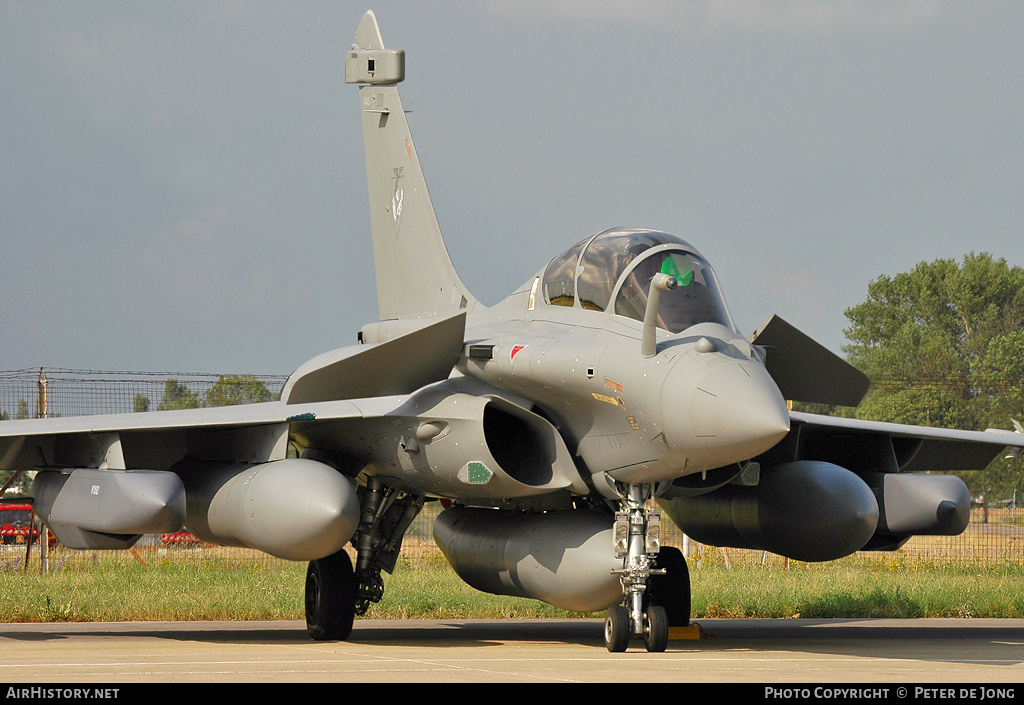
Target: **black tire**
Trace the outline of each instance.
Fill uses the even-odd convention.
[[[305,590],[305,609],[307,629],[311,638],[315,640],[345,640],[350,636],[354,623],[357,587],[351,560],[347,553],[343,550],[328,557],[310,562],[307,571]]]
[[[667,612],[669,627],[689,626],[691,615],[691,587],[686,560],[681,551],[676,547],[662,546],[656,561],[656,567],[668,569],[666,575],[654,575],[649,578],[648,591],[650,605],[661,605]]]
[[[651,605],[646,611],[646,622],[644,632],[644,642],[648,652],[664,652],[669,640],[669,625],[667,613],[664,607],[657,605]]]
[[[612,653],[625,652],[631,636],[630,616],[626,608],[620,604],[608,608],[606,615],[604,636],[606,648]]]

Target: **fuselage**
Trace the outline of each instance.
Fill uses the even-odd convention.
[[[767,372],[760,355],[732,326],[728,315],[682,327],[677,333],[658,327],[656,354],[646,357],[641,352],[644,323],[607,305],[606,310],[553,304],[543,285],[558,258],[498,305],[469,315],[466,336],[468,354],[459,362],[458,372],[528,400],[555,424],[573,452],[595,478],[604,475],[621,482],[662,482],[739,463],[772,448],[789,431],[789,416],[783,397]],[[621,274],[612,291],[621,292],[632,273],[633,268]]]

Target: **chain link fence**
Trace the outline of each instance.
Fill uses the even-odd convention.
[[[189,408],[277,399],[287,377],[196,373],[112,372],[53,368],[0,371],[0,420],[9,419],[139,412],[171,408]],[[986,497],[987,502],[972,508],[970,525],[963,534],[953,537],[914,537],[896,552],[856,554],[859,558],[920,565],[932,563],[963,563],[1024,562],[1024,498],[1014,493],[1008,497]],[[663,522],[663,543],[684,548],[694,562],[719,561],[729,564],[789,565],[787,559],[763,552],[693,545],[668,521]],[[438,502],[429,502],[409,530],[403,545],[402,560],[412,564],[443,560],[432,539],[433,521],[440,509]],[[177,551],[200,563],[210,546],[166,536],[146,536],[123,560],[143,560],[151,551]],[[0,569],[22,562],[25,551],[23,535],[0,546]],[[279,561],[256,551],[229,548],[241,557],[271,565]],[[59,545],[54,555],[63,561],[90,560],[89,552],[61,551]]]
[[[124,413],[266,401],[278,398],[287,376],[283,375],[217,374],[207,373],[104,371],[52,368],[0,371],[0,420]]]

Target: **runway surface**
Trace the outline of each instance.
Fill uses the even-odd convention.
[[[625,653],[611,654],[603,646],[601,620],[358,620],[350,642],[313,642],[307,637],[304,622],[176,622],[0,624],[0,684],[180,683],[373,682],[462,683],[485,682],[546,683],[609,682],[770,683],[970,683],[987,685],[1024,683],[1024,620],[959,619],[871,620],[699,620],[702,639],[671,641],[665,653],[648,654],[638,640]]]

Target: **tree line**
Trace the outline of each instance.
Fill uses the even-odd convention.
[[[169,379],[165,381],[163,393],[157,410],[187,409],[205,407],[214,407],[265,402],[271,401],[276,397],[263,381],[251,375],[222,375],[204,392],[198,392],[191,389],[185,384],[176,379]],[[150,411],[150,399],[142,395],[136,395],[134,399],[134,411]]]
[[[848,343],[842,348],[850,362],[869,376],[873,383],[865,400],[854,410],[831,410],[863,419],[982,431],[988,428],[1013,429],[1013,420],[1024,422],[1024,270],[986,253],[970,253],[960,262],[949,258],[919,263],[913,270],[893,276],[883,275],[869,283],[866,300],[844,312],[850,326],[844,330]],[[989,489],[996,496],[1024,498],[1024,454],[1014,458],[997,458],[984,472],[960,474],[976,496]]]

